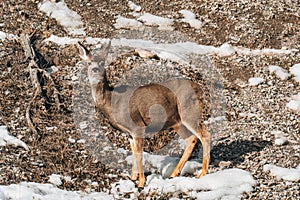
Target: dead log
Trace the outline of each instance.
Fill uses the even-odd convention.
[[[46,78],[50,81],[50,85],[53,90],[54,99],[55,99],[56,108],[59,110],[60,108],[59,92],[57,88],[56,89],[54,81],[51,76],[52,75],[46,75],[46,74],[45,70],[41,67],[42,63],[34,48],[33,47],[31,40],[28,34],[21,34],[20,38],[20,42],[23,48],[26,58],[29,59],[28,70],[30,74],[31,83],[35,89],[34,95],[28,104],[25,115],[29,129],[34,133],[38,133],[37,129],[32,121],[30,113],[31,113],[32,107],[36,101],[37,97],[42,94],[42,88],[38,75],[38,73],[40,73]]]

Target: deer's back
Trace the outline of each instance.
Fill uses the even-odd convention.
[[[189,80],[183,79],[176,79],[164,83],[142,86],[136,89],[130,99],[130,115],[134,122],[140,126],[148,126],[147,128],[151,132],[167,129],[171,129],[182,121],[184,121],[196,127],[200,123],[205,120],[203,119],[204,103],[204,92],[200,85]]]

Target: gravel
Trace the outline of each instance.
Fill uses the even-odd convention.
[[[32,120],[38,130],[39,134],[30,133],[25,118],[25,112],[34,92],[27,67],[29,62],[25,55],[19,42],[15,40],[0,41],[0,125],[8,126],[10,133],[23,141],[30,147],[29,151],[9,146],[0,147],[0,184],[10,184],[23,181],[48,182],[50,174],[55,174],[71,178],[72,182],[63,180],[60,188],[71,190],[96,191],[108,191],[113,183],[122,179],[128,179],[129,166],[123,163],[113,166],[109,164],[108,156],[99,158],[95,153],[103,151],[103,145],[95,145],[92,149],[87,145],[100,140],[99,127],[110,138],[120,138],[115,142],[118,147],[129,148],[126,134],[112,129],[104,118],[92,115],[82,119],[74,119],[74,105],[72,97],[76,85],[74,75],[79,73],[77,49],[74,45],[59,46],[41,42],[52,34],[60,36],[68,35],[54,19],[49,18],[37,8],[38,1],[21,2],[13,0],[0,2],[0,30],[10,34],[34,33],[36,48],[50,65],[55,65],[57,69],[51,75],[60,94],[61,110],[56,110],[51,83],[46,81],[42,83],[43,95],[38,98],[31,112]],[[227,120],[223,123],[223,131],[215,131],[211,157],[210,170],[215,171],[230,167],[240,168],[250,172],[258,182],[253,192],[243,194],[242,199],[299,199],[300,194],[299,183],[280,180],[263,171],[263,164],[274,164],[281,167],[294,168],[300,164],[300,150],[299,146],[300,136],[300,113],[286,107],[290,97],[299,94],[300,86],[292,77],[282,80],[269,71],[269,66],[279,66],[287,71],[295,64],[300,63],[300,52],[296,51],[290,54],[247,55],[237,54],[225,57],[211,55],[210,60],[218,70],[222,79],[224,100],[226,104],[225,114]],[[300,9],[298,1],[224,1],[220,0],[186,1],[181,0],[171,1],[133,1],[141,7],[141,11],[164,17],[175,19],[174,26],[186,40],[194,41],[200,44],[219,46],[227,42],[232,45],[255,49],[253,48],[300,49]],[[111,1],[82,0],[78,1],[66,1],[68,7],[81,15],[87,28],[87,36],[108,38],[122,35],[122,30],[115,29],[113,25],[117,16],[132,18],[126,1]],[[176,63],[155,58],[141,58],[129,50],[128,56],[119,56],[109,71],[112,84],[119,81],[123,74],[132,69],[137,69],[137,63],[144,63],[143,67],[150,66],[149,75],[157,73],[153,65],[159,65],[162,72],[168,66],[180,69],[180,73],[196,81],[201,82],[195,69]],[[179,20],[182,16],[179,10],[191,10],[202,23],[201,29],[194,29],[188,24]],[[165,133],[154,137],[149,141],[147,150],[152,151],[176,137],[173,133],[170,137]],[[265,81],[257,85],[249,86],[249,79],[253,77],[262,77]],[[272,131],[280,131],[288,142],[279,143]],[[174,142],[175,155],[181,154],[181,148]],[[90,137],[82,139],[80,128],[85,133],[89,131]],[[110,152],[109,156],[121,156],[116,152]],[[174,197],[184,198],[184,194],[174,194]],[[146,195],[141,193],[139,199],[147,199]],[[156,143],[158,137],[162,138],[160,144]],[[93,111],[92,106],[83,112]],[[173,197],[170,194],[160,199]],[[152,38],[151,34],[144,37]],[[125,154],[118,159],[124,159]]]

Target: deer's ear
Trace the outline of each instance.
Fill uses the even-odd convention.
[[[102,45],[101,50],[102,52],[101,53],[103,57],[106,57],[108,54],[109,50],[111,46],[111,41],[108,42],[110,43],[104,44]]]
[[[78,42],[77,46],[79,51],[79,55],[83,60],[87,61],[91,61],[91,54],[89,50],[82,44],[79,42]]]

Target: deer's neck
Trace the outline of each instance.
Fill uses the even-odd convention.
[[[113,88],[109,86],[106,74],[106,71],[104,71],[101,77],[100,77],[96,80],[92,80],[90,79],[91,90],[94,102],[95,102],[96,107],[102,110],[103,110],[105,106],[110,105],[109,103],[111,94],[111,92],[113,89]]]

